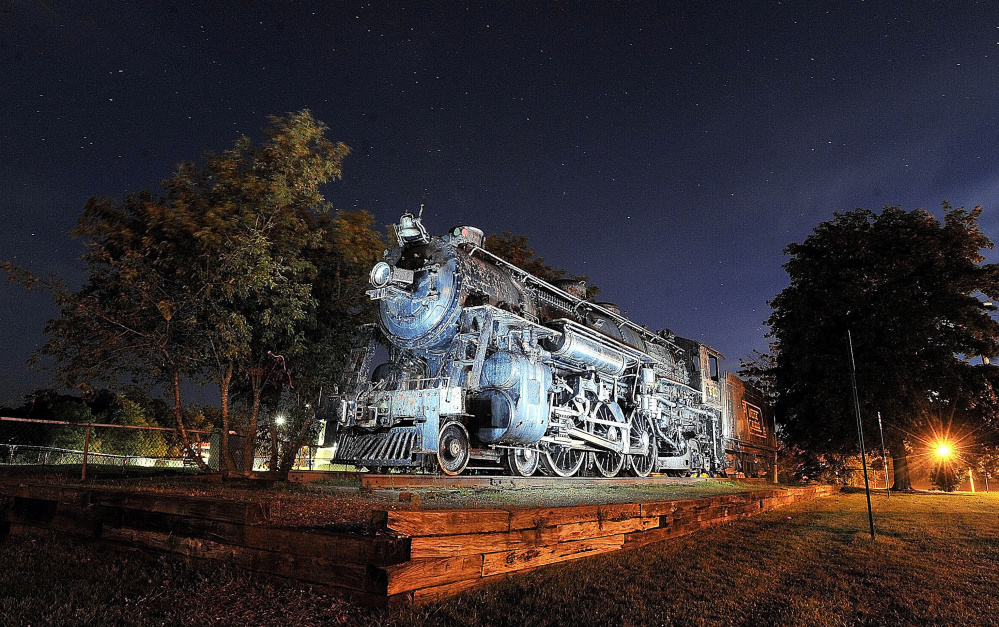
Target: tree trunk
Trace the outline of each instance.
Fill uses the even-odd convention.
[[[202,457],[200,450],[196,452],[192,449],[184,422],[180,388],[179,373],[175,369],[172,374],[172,384],[174,399],[174,403],[173,410],[178,430],[185,450],[198,466],[202,472],[210,472],[209,468]]]
[[[249,376],[253,395],[250,416],[244,433],[243,464],[243,474],[248,477],[253,470],[255,459],[255,451],[257,432],[257,427],[260,411],[264,377],[261,369],[255,369]]]
[[[315,420],[315,415],[313,414],[303,420],[301,427],[296,435],[288,438],[285,449],[282,453],[281,458],[277,467],[278,476],[286,480],[293,467],[298,453],[302,447],[311,444],[307,440],[310,429]]]
[[[269,423],[269,432],[271,444],[271,448],[269,466],[270,471],[275,472],[278,470],[279,440],[278,438],[277,427],[274,417],[272,417]]]
[[[229,446],[230,417],[229,410],[229,393],[233,370],[233,365],[231,361],[222,375],[220,383],[222,425],[220,442],[221,446],[221,458],[220,469],[222,472],[223,478],[227,478],[231,475],[234,468],[234,463]]]
[[[888,448],[893,460],[893,476],[894,484],[891,490],[911,490],[912,488],[907,459],[907,453],[905,448],[904,439],[901,437],[893,437],[888,444]]]

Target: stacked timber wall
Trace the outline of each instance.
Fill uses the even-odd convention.
[[[377,569],[408,560],[408,539],[395,537],[331,532],[316,528],[279,527],[268,524],[270,513],[266,502],[252,503],[193,497],[58,486],[0,486],[0,539],[4,534],[86,538],[182,555],[192,558],[228,562],[250,571],[297,580],[363,604],[381,606],[388,601],[385,585],[376,575]]]
[[[813,486],[804,488],[772,489],[706,498],[654,502],[511,510],[483,510],[391,511],[375,513],[374,526],[407,537],[410,543],[410,558],[407,562],[378,569],[389,595],[417,603],[440,599],[519,571],[529,570],[545,565],[644,545],[691,533],[699,529],[764,512],[789,504],[831,494],[839,489],[832,486]]]
[[[269,525],[266,504],[233,502],[191,497],[105,491],[89,488],[41,486],[0,486],[0,537],[6,534],[65,535],[99,539],[204,559],[232,562],[246,570],[298,580],[365,604],[381,606],[399,603],[420,603],[443,598],[513,573],[567,560],[641,546],[833,492],[832,486],[764,490],[706,498],[639,503],[527,509],[403,510],[374,511],[370,534],[335,533],[313,528],[283,528]]]

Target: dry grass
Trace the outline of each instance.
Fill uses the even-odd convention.
[[[134,550],[118,549],[91,543],[80,544],[61,541],[45,541],[13,536],[0,546],[0,625],[25,627],[94,625],[104,627],[143,625],[339,625],[350,615],[359,615],[360,611],[333,598],[286,582],[250,576],[232,567],[218,564],[194,564],[172,556],[157,556]]]
[[[10,538],[0,549],[0,623],[14,625],[426,625],[642,625],[969,625],[999,625],[999,495],[940,494],[876,495],[874,504],[879,537],[874,543],[868,537],[864,495],[852,493],[799,504],[639,550],[588,559],[534,571],[429,607],[374,614],[309,590],[243,574],[223,566],[193,568],[183,560],[101,547]]]
[[[441,604],[420,616],[399,616],[399,624],[470,625],[483,623],[524,627],[531,625],[886,625],[998,625],[999,617],[999,495],[914,494],[876,497],[876,523],[881,531],[875,543],[869,539],[864,495],[854,493],[816,500],[636,551],[549,568]]]

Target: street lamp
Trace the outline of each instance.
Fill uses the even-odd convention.
[[[946,460],[952,455],[953,451],[952,447],[946,443],[939,443],[936,448],[936,455],[942,460]]]

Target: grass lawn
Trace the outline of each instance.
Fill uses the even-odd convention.
[[[192,570],[183,560],[93,546],[10,538],[0,549],[0,624],[7,625],[449,625],[649,625],[999,625],[999,495],[922,493],[873,497],[878,537],[873,543],[867,532],[866,502],[862,493],[849,493],[792,506],[641,549],[548,567],[427,607],[378,614],[347,605],[328,596],[275,581],[249,577],[223,565]]]

